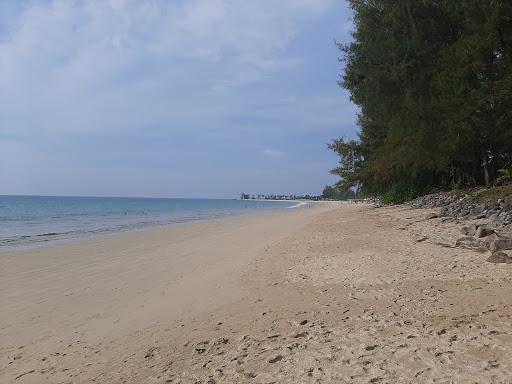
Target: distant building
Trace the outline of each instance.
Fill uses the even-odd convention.
[[[254,199],[263,200],[322,200],[322,196],[300,195],[296,195],[292,194],[288,195],[279,195],[271,194],[267,195],[261,194],[252,194],[241,193],[240,198],[242,200],[250,200]]]

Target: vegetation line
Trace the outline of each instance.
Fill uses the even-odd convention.
[[[353,43],[339,46],[345,68],[339,84],[350,92],[352,101],[361,109],[358,120],[360,132],[357,140],[335,139],[328,147],[340,156],[340,165],[331,172],[341,177],[337,189],[354,191],[371,196],[380,195],[384,202],[401,202],[435,189],[449,189],[510,184],[512,172],[512,2],[504,0],[429,0],[413,2],[402,0],[348,0],[354,14]]]

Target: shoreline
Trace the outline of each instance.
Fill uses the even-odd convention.
[[[512,290],[511,265],[487,263],[485,254],[454,246],[461,230],[456,223],[424,218],[432,209],[413,209],[403,206],[374,208],[364,204],[321,204],[314,208],[257,216],[238,217],[131,235],[123,235],[13,254],[3,258],[0,279],[2,316],[0,320],[0,381],[10,383],[94,382],[99,383],[278,383],[458,382],[507,382],[512,370],[508,356],[512,351]]]
[[[99,229],[95,231],[86,231],[78,233],[74,237],[67,233],[49,233],[33,235],[35,239],[28,242],[20,243],[15,243],[11,245],[8,243],[0,245],[0,256],[5,253],[10,252],[23,251],[79,242],[83,241],[92,240],[98,237],[109,236],[114,236],[118,234],[131,233],[136,233],[161,229],[177,227],[178,226],[215,220],[221,220],[226,218],[246,216],[270,213],[290,209],[300,208],[309,203],[319,203],[317,202],[301,202],[295,205],[287,207],[277,207],[269,209],[259,210],[260,208],[254,208],[250,207],[245,211],[240,211],[208,216],[209,217],[177,218],[173,221],[161,222],[155,221],[141,225],[128,226],[111,229]],[[57,237],[60,235],[70,235],[66,237]],[[37,239],[45,235],[46,239]],[[281,201],[284,202],[292,203],[295,201]]]

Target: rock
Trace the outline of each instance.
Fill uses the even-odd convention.
[[[151,347],[146,353],[144,357],[147,359],[153,358],[158,356],[159,354],[159,348],[157,347]]]
[[[501,228],[503,227],[503,223],[500,220],[496,219],[498,220],[494,220],[490,222],[491,226],[495,228]]]
[[[478,228],[478,225],[474,224],[471,225],[462,227],[461,229],[461,233],[465,236],[473,236],[475,235]]]
[[[476,238],[482,238],[487,237],[494,233],[494,230],[491,228],[485,225],[480,225],[477,229],[475,235]]]
[[[498,239],[498,235],[496,233],[496,232],[485,238],[486,239],[481,240],[485,248],[487,248],[489,251],[491,247],[491,243]]]
[[[496,252],[492,252],[491,256],[487,259],[488,262],[495,263],[508,263],[506,264],[512,263],[512,257],[506,253],[502,251],[494,251]]]
[[[276,355],[275,357],[268,360],[268,362],[272,364],[280,361],[284,358],[283,357],[282,355]]]
[[[496,239],[490,243],[490,250],[494,252],[495,251],[512,250],[512,238],[505,238],[501,237]]]
[[[433,218],[438,218],[438,214],[434,213],[431,213],[426,216],[426,220],[435,219]]]
[[[502,210],[507,212],[511,212],[512,210],[512,201],[506,201],[505,203],[501,205]]]
[[[456,242],[456,246],[460,247],[465,248],[480,250],[484,251],[488,247],[486,247],[485,243],[471,236],[466,236],[459,238]]]

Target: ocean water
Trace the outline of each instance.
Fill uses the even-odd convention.
[[[25,196],[0,196],[0,250],[15,248],[27,248],[44,245],[53,242],[60,242],[89,237],[98,234],[141,229],[172,224],[280,209],[291,208],[301,206],[295,202],[273,201],[202,199],[155,198],[73,197]]]

